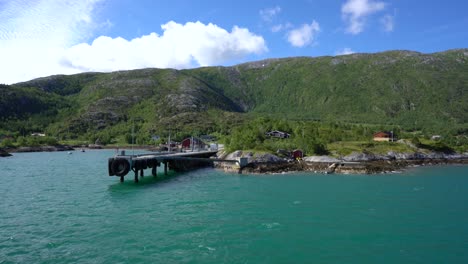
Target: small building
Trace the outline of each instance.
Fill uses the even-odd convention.
[[[188,137],[190,138],[185,138],[185,139],[181,141],[181,145],[182,149],[196,149],[194,148],[200,149],[205,148],[206,145],[201,139],[193,137]]]
[[[273,131],[266,132],[266,136],[270,137],[279,138],[283,139],[291,137],[290,136],[290,134],[282,131],[275,130]]]
[[[291,155],[293,159],[302,159],[304,155],[302,150],[298,149],[292,151],[292,155]]]
[[[436,141],[441,140],[442,137],[439,135],[434,135],[431,137],[431,141],[432,140]]]
[[[381,142],[385,141],[388,142],[392,142],[395,140],[395,136],[392,131],[380,131],[376,133],[374,133],[373,138],[374,141],[378,141]]]
[[[31,136],[36,137],[44,137],[47,135],[44,133],[34,132],[36,133],[32,133]]]

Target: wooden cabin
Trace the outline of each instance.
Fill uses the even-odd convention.
[[[385,141],[387,142],[391,142],[395,140],[395,136],[392,131],[380,131],[376,133],[374,133],[373,138],[374,141],[378,141],[381,142]]]
[[[283,139],[291,137],[290,136],[290,134],[282,131],[275,130],[273,131],[266,132],[266,136],[270,137],[279,138]]]

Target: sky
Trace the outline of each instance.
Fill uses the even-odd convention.
[[[297,56],[338,56],[356,53],[372,53],[390,50],[409,50],[430,53],[460,48],[468,48],[468,1],[464,0],[281,0],[238,0],[234,1],[206,0],[0,0],[0,83],[9,84],[57,74],[73,74],[83,72],[105,72],[146,68],[172,68],[181,69],[205,66],[229,66],[250,61]]]

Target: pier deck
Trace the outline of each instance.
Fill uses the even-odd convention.
[[[120,177],[120,181],[123,182],[126,175],[131,171],[133,171],[135,176],[134,178],[135,182],[138,182],[138,174],[143,178],[145,169],[152,169],[152,175],[157,178],[157,167],[164,166],[164,174],[167,175],[168,169],[176,171],[185,171],[210,165],[214,162],[225,162],[238,163],[241,168],[244,162],[245,161],[235,160],[226,160],[214,158],[217,152],[218,151],[197,151],[195,152],[168,152],[134,155],[125,155],[124,151],[120,155],[116,155],[108,160],[108,168],[109,176],[115,176]]]

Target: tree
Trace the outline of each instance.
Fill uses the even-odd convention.
[[[9,138],[5,138],[7,139],[3,139],[0,143],[0,147],[5,148],[15,147],[14,146],[13,141]]]
[[[411,143],[417,147],[421,147],[422,145],[418,137],[417,136],[413,136],[412,140],[411,138]]]

